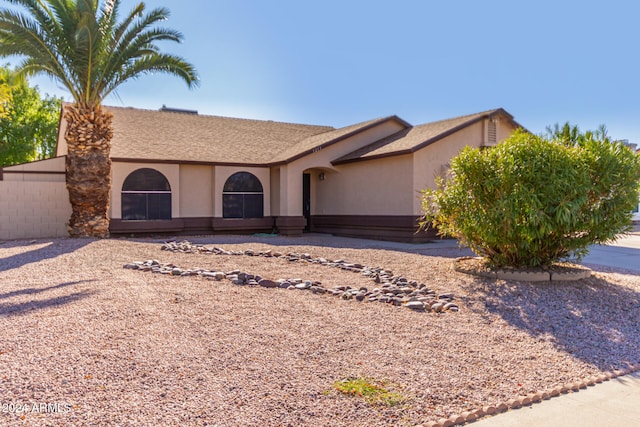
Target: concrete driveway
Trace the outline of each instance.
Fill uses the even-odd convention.
[[[589,254],[581,262],[586,265],[597,271],[598,266],[620,268],[640,273],[640,232],[635,232],[621,238],[615,242],[609,245],[595,245],[591,247]]]

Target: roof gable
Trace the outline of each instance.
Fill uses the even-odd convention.
[[[408,123],[396,116],[390,116],[388,117],[375,119],[314,135],[308,137],[280,153],[272,159],[274,163],[283,163],[292,161],[314,152],[318,150],[339,142],[357,134],[389,121],[396,121],[403,126],[410,127]]]
[[[450,135],[479,121],[499,115],[504,116],[513,122],[513,117],[503,109],[499,108],[478,113],[424,124],[412,127],[380,140],[352,152],[333,161],[334,165],[342,164],[351,162],[412,153]]]

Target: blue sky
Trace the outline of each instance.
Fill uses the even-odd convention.
[[[521,125],[538,134],[548,125],[568,121],[586,131],[605,123],[612,137],[640,144],[640,80],[639,75],[640,33],[636,25],[640,16],[640,3],[631,0],[585,1],[542,0],[523,2],[492,0],[425,1],[334,0],[312,1],[290,0],[147,0],[147,7],[167,6],[172,15],[165,25],[183,32],[185,43],[166,45],[166,50],[184,57],[198,68],[202,86],[190,91],[180,79],[158,75],[146,76],[121,86],[118,98],[109,98],[105,104],[155,109],[166,106],[191,109],[207,114],[339,126],[395,114],[415,124],[502,107],[512,114]],[[33,80],[43,92],[60,95],[65,93],[44,77]],[[124,10],[129,10],[135,1],[124,0]]]

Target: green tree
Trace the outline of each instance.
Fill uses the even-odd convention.
[[[111,114],[102,107],[103,100],[124,82],[151,73],[165,73],[181,77],[190,88],[198,84],[195,68],[179,56],[163,53],[157,42],[181,42],[182,36],[179,32],[156,25],[169,17],[169,11],[163,7],[147,11],[144,3],[139,3],[123,19],[119,21],[120,0],[7,0],[13,7],[0,9],[0,56],[19,56],[23,59],[16,69],[27,76],[43,74],[57,81],[70,92],[74,103],[65,106],[64,114],[67,124],[65,138],[68,148],[66,159],[66,177],[72,213],[67,227],[71,236],[107,237],[109,233],[109,219],[107,215],[111,185],[111,169],[110,150],[113,133]]]
[[[441,233],[458,238],[494,266],[545,266],[569,257],[579,258],[587,253],[589,244],[610,242],[631,226],[631,212],[637,203],[640,186],[640,157],[622,143],[611,141],[603,128],[595,132],[581,133],[567,124],[550,130],[553,140],[518,130],[509,138],[492,149],[483,151],[468,147],[452,160],[450,177],[439,180],[437,189],[428,189],[423,192],[422,205],[424,213],[422,226],[435,225]]]
[[[0,87],[6,88],[8,101],[4,104],[5,114],[0,117],[0,166],[4,166],[49,158],[55,155],[59,117],[62,99],[46,95],[42,98],[37,87],[30,87],[26,79],[18,75],[12,70],[6,67],[0,67]]]

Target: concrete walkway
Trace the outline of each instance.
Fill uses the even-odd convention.
[[[616,378],[587,388],[578,392],[568,393],[552,399],[480,420],[471,424],[474,427],[597,427],[640,426],[640,372]]]

